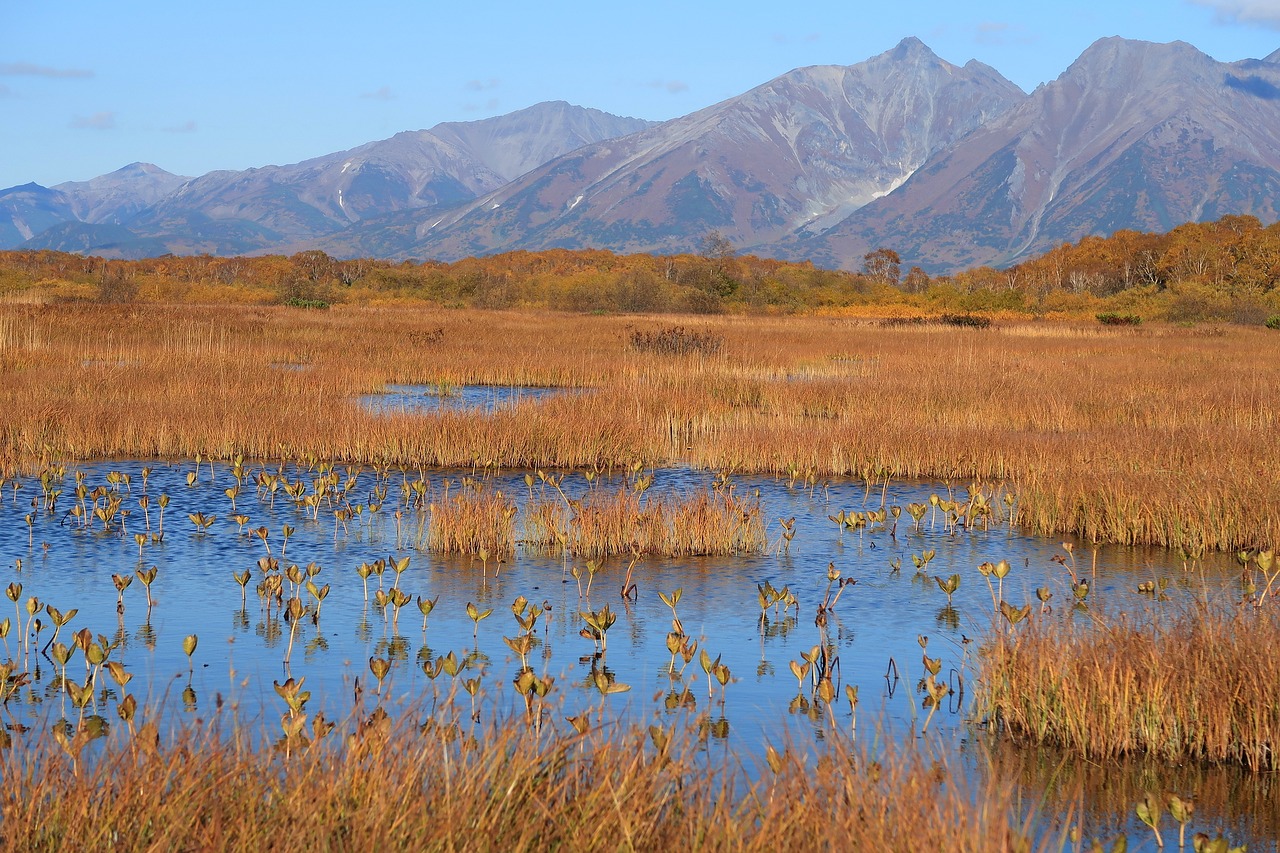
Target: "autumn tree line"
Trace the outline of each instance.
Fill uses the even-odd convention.
[[[675,255],[621,254],[600,250],[519,251],[452,262],[336,259],[319,250],[259,257],[166,256],[139,260],[115,260],[50,251],[0,251],[0,299],[51,302],[65,301],[284,304],[318,309],[338,304],[430,303],[449,307],[540,308],[578,312],[785,313],[859,308],[904,317],[966,312],[1075,317],[1105,314],[1178,322],[1224,321],[1249,324],[1280,323],[1280,225],[1263,226],[1254,216],[1228,216],[1213,222],[1186,224],[1163,234],[1120,231],[1108,237],[1088,237],[1008,268],[978,267],[948,276],[931,276],[917,265],[907,269],[891,247],[868,252],[858,272],[821,269],[808,262],[791,262],[740,254],[719,234],[708,235],[700,253]]]

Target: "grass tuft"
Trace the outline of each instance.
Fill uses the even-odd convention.
[[[1071,612],[1032,620],[1023,630],[994,632],[983,654],[976,703],[977,713],[1020,742],[1057,745],[1094,760],[1143,755],[1170,762],[1201,761],[1238,764],[1253,771],[1275,770],[1280,739],[1280,702],[1274,686],[1280,682],[1280,657],[1269,652],[1280,644],[1280,615],[1274,607],[1231,606],[1200,603],[1178,613],[1163,609],[1145,614],[1075,615]]]

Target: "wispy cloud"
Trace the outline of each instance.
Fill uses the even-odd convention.
[[[1026,44],[1034,40],[1022,26],[998,21],[985,21],[978,24],[975,29],[975,41],[980,44],[991,45]]]
[[[111,111],[102,111],[86,117],[82,116],[75,116],[69,126],[76,129],[109,130],[115,128],[115,113]]]
[[[14,97],[15,93],[7,86],[3,84],[0,84],[0,98]]]
[[[689,86],[686,82],[678,80],[653,80],[647,85],[651,88],[663,90],[671,94],[678,94],[689,90]]]
[[[499,107],[500,99],[496,98],[490,98],[483,103],[467,103],[462,106],[463,110],[469,112],[478,112],[482,111],[487,114],[491,114]]]
[[[1188,0],[1196,5],[1207,7],[1215,11],[1217,19],[1221,22],[1260,26],[1273,29],[1280,29],[1280,0]]]
[[[384,85],[373,91],[363,93],[358,96],[362,99],[381,101],[388,101],[394,98],[392,91],[389,86]]]
[[[163,131],[169,133],[193,133],[198,129],[196,121],[189,120],[179,124],[161,128]]]
[[[0,75],[9,76],[32,76],[63,79],[76,78],[90,78],[96,76],[94,71],[83,69],[62,69],[38,65],[25,62],[16,62],[12,63],[0,63]]]
[[[501,85],[501,81],[496,78],[489,78],[484,80],[476,79],[468,81],[465,85],[465,90],[478,92],[496,88]]]

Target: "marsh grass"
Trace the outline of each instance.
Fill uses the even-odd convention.
[[[452,495],[444,494],[428,505],[426,544],[428,550],[443,553],[485,555],[484,559],[498,558],[511,554],[515,545],[514,529],[517,506],[499,490],[482,482],[468,480]]]
[[[800,469],[819,479],[841,475],[1004,483],[1016,493],[1017,522],[1031,534],[1076,534],[1092,541],[1166,546],[1187,551],[1268,547],[1280,542],[1280,481],[1265,472],[1280,470],[1273,389],[1280,386],[1280,362],[1258,356],[1272,344],[1266,329],[1231,328],[1209,337],[1197,329],[1149,326],[1134,330],[1051,323],[1003,323],[982,331],[944,326],[884,328],[869,319],[833,317],[690,317],[681,321],[686,334],[723,341],[714,357],[677,358],[633,348],[628,337],[637,329],[658,334],[671,320],[430,309],[336,307],[324,312],[245,306],[2,305],[0,309],[0,473],[35,472],[44,464],[98,458],[324,459],[343,464],[620,470],[636,462],[777,475]],[[566,394],[496,412],[375,415],[361,410],[356,400],[390,384],[485,384],[592,388],[591,395]]]
[[[724,340],[710,332],[691,331],[680,326],[674,326],[654,331],[636,330],[631,333],[629,340],[632,350],[669,355],[695,355],[712,356],[719,354]]]
[[[1091,759],[1109,760],[1140,755],[1174,763],[1190,761],[1237,764],[1254,771],[1272,771],[1278,766],[1275,751],[1280,744],[1280,704],[1275,687],[1280,681],[1280,657],[1271,651],[1280,646],[1280,614],[1273,607],[1199,603],[1182,606],[1170,604],[1145,613],[1058,615],[1034,619],[1016,631],[994,631],[981,657],[976,702],[977,714],[1020,743],[1056,745]]]
[[[871,760],[862,749],[834,750],[819,760],[783,751],[751,781],[733,759],[715,759],[701,746],[697,725],[575,732],[570,726],[534,733],[519,719],[474,728],[387,718],[376,711],[346,733],[337,730],[309,745],[300,735],[291,750],[256,747],[242,729],[190,726],[160,741],[142,732],[136,740],[111,735],[97,754],[74,767],[61,751],[37,736],[4,752],[5,782],[0,792],[6,846],[15,849],[313,849],[568,850],[774,849],[782,838],[793,849],[998,851],[1034,849],[1026,831],[1033,814],[1006,782],[974,783],[924,747],[884,753]],[[1061,849],[1047,839],[1038,849]]]
[[[767,539],[759,499],[740,498],[732,492],[702,488],[683,494],[672,492],[660,495],[640,493],[624,484],[616,490],[596,489],[570,504],[554,499],[534,499],[526,513],[525,542],[549,550],[562,550],[586,558],[610,557],[638,553],[665,556],[720,556],[761,553],[766,549]]]

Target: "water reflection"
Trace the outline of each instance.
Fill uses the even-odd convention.
[[[42,492],[39,481],[19,483],[0,500],[0,552],[10,582],[20,584],[6,656],[28,663],[34,680],[9,698],[10,728],[42,718],[42,703],[75,715],[62,674],[39,664],[52,627],[21,609],[30,595],[77,615],[66,631],[114,626],[112,657],[140,676],[139,703],[163,703],[189,714],[227,688],[228,671],[246,709],[273,720],[283,707],[270,682],[305,678],[314,718],[366,717],[366,700],[458,706],[465,714],[522,714],[534,725],[553,720],[645,722],[701,714],[696,724],[703,745],[722,744],[747,757],[762,755],[766,738],[785,736],[798,744],[824,743],[863,720],[888,732],[963,737],[966,727],[966,685],[977,650],[971,639],[1055,607],[1085,618],[1105,607],[1158,609],[1223,589],[1238,599],[1240,575],[1230,556],[1208,555],[1188,574],[1179,555],[1157,549],[1102,547],[1025,537],[1004,524],[960,526],[929,501],[944,485],[894,482],[872,492],[862,481],[838,481],[801,488],[767,478],[734,477],[738,491],[759,495],[769,551],[721,557],[585,559],[523,543],[497,561],[426,551],[432,502],[456,493],[465,477],[524,506],[535,491],[522,472],[414,471],[247,465],[238,475],[226,465],[149,464],[118,462],[69,470],[58,509],[32,512],[28,495]],[[1219,781],[1207,776],[1185,779],[1185,790],[1224,788],[1221,820],[1257,838],[1274,837],[1275,796],[1269,779]],[[653,470],[649,494],[680,495],[713,487],[724,478],[691,470]],[[1102,830],[1133,809],[1094,780],[1079,785]],[[622,473],[562,474],[566,505],[594,491],[625,488]],[[1000,767],[1034,791],[1046,783],[1030,752],[1013,751]],[[89,493],[103,487],[86,525],[66,512],[78,474]],[[126,691],[90,694],[87,709],[113,719]],[[190,673],[181,638],[195,632],[203,638]],[[583,613],[600,618],[605,604],[617,624],[587,631]],[[92,513],[118,499],[110,526]],[[468,614],[466,604],[494,612],[482,623]],[[216,640],[235,636],[239,647],[233,669],[230,645]],[[383,679],[370,670],[370,659],[386,661]],[[1232,812],[1228,795],[1254,805]],[[111,470],[133,476],[106,485]],[[327,497],[314,497],[323,476]],[[181,671],[182,690],[169,678]]]
[[[1251,773],[1238,767],[1190,762],[1176,765],[1135,757],[1102,763],[1083,761],[1054,748],[1017,745],[1008,740],[984,735],[968,741],[961,749],[966,762],[976,772],[1016,782],[1029,802],[1037,802],[1042,813],[1071,815],[1083,838],[1108,842],[1125,832],[1133,842],[1144,844],[1153,841],[1152,831],[1135,817],[1135,805],[1151,793],[1166,803],[1169,793],[1194,800],[1194,812],[1186,833],[1188,840],[1195,831],[1224,835],[1236,845],[1248,840],[1250,851],[1277,850],[1280,837],[1280,779],[1275,774]],[[1166,810],[1161,827],[1166,847],[1174,849],[1179,827]]]
[[[513,407],[522,402],[540,400],[553,395],[569,393],[568,389],[550,387],[440,384],[436,385],[389,385],[381,393],[360,397],[359,406],[375,414],[416,413],[473,410],[491,412]]]

